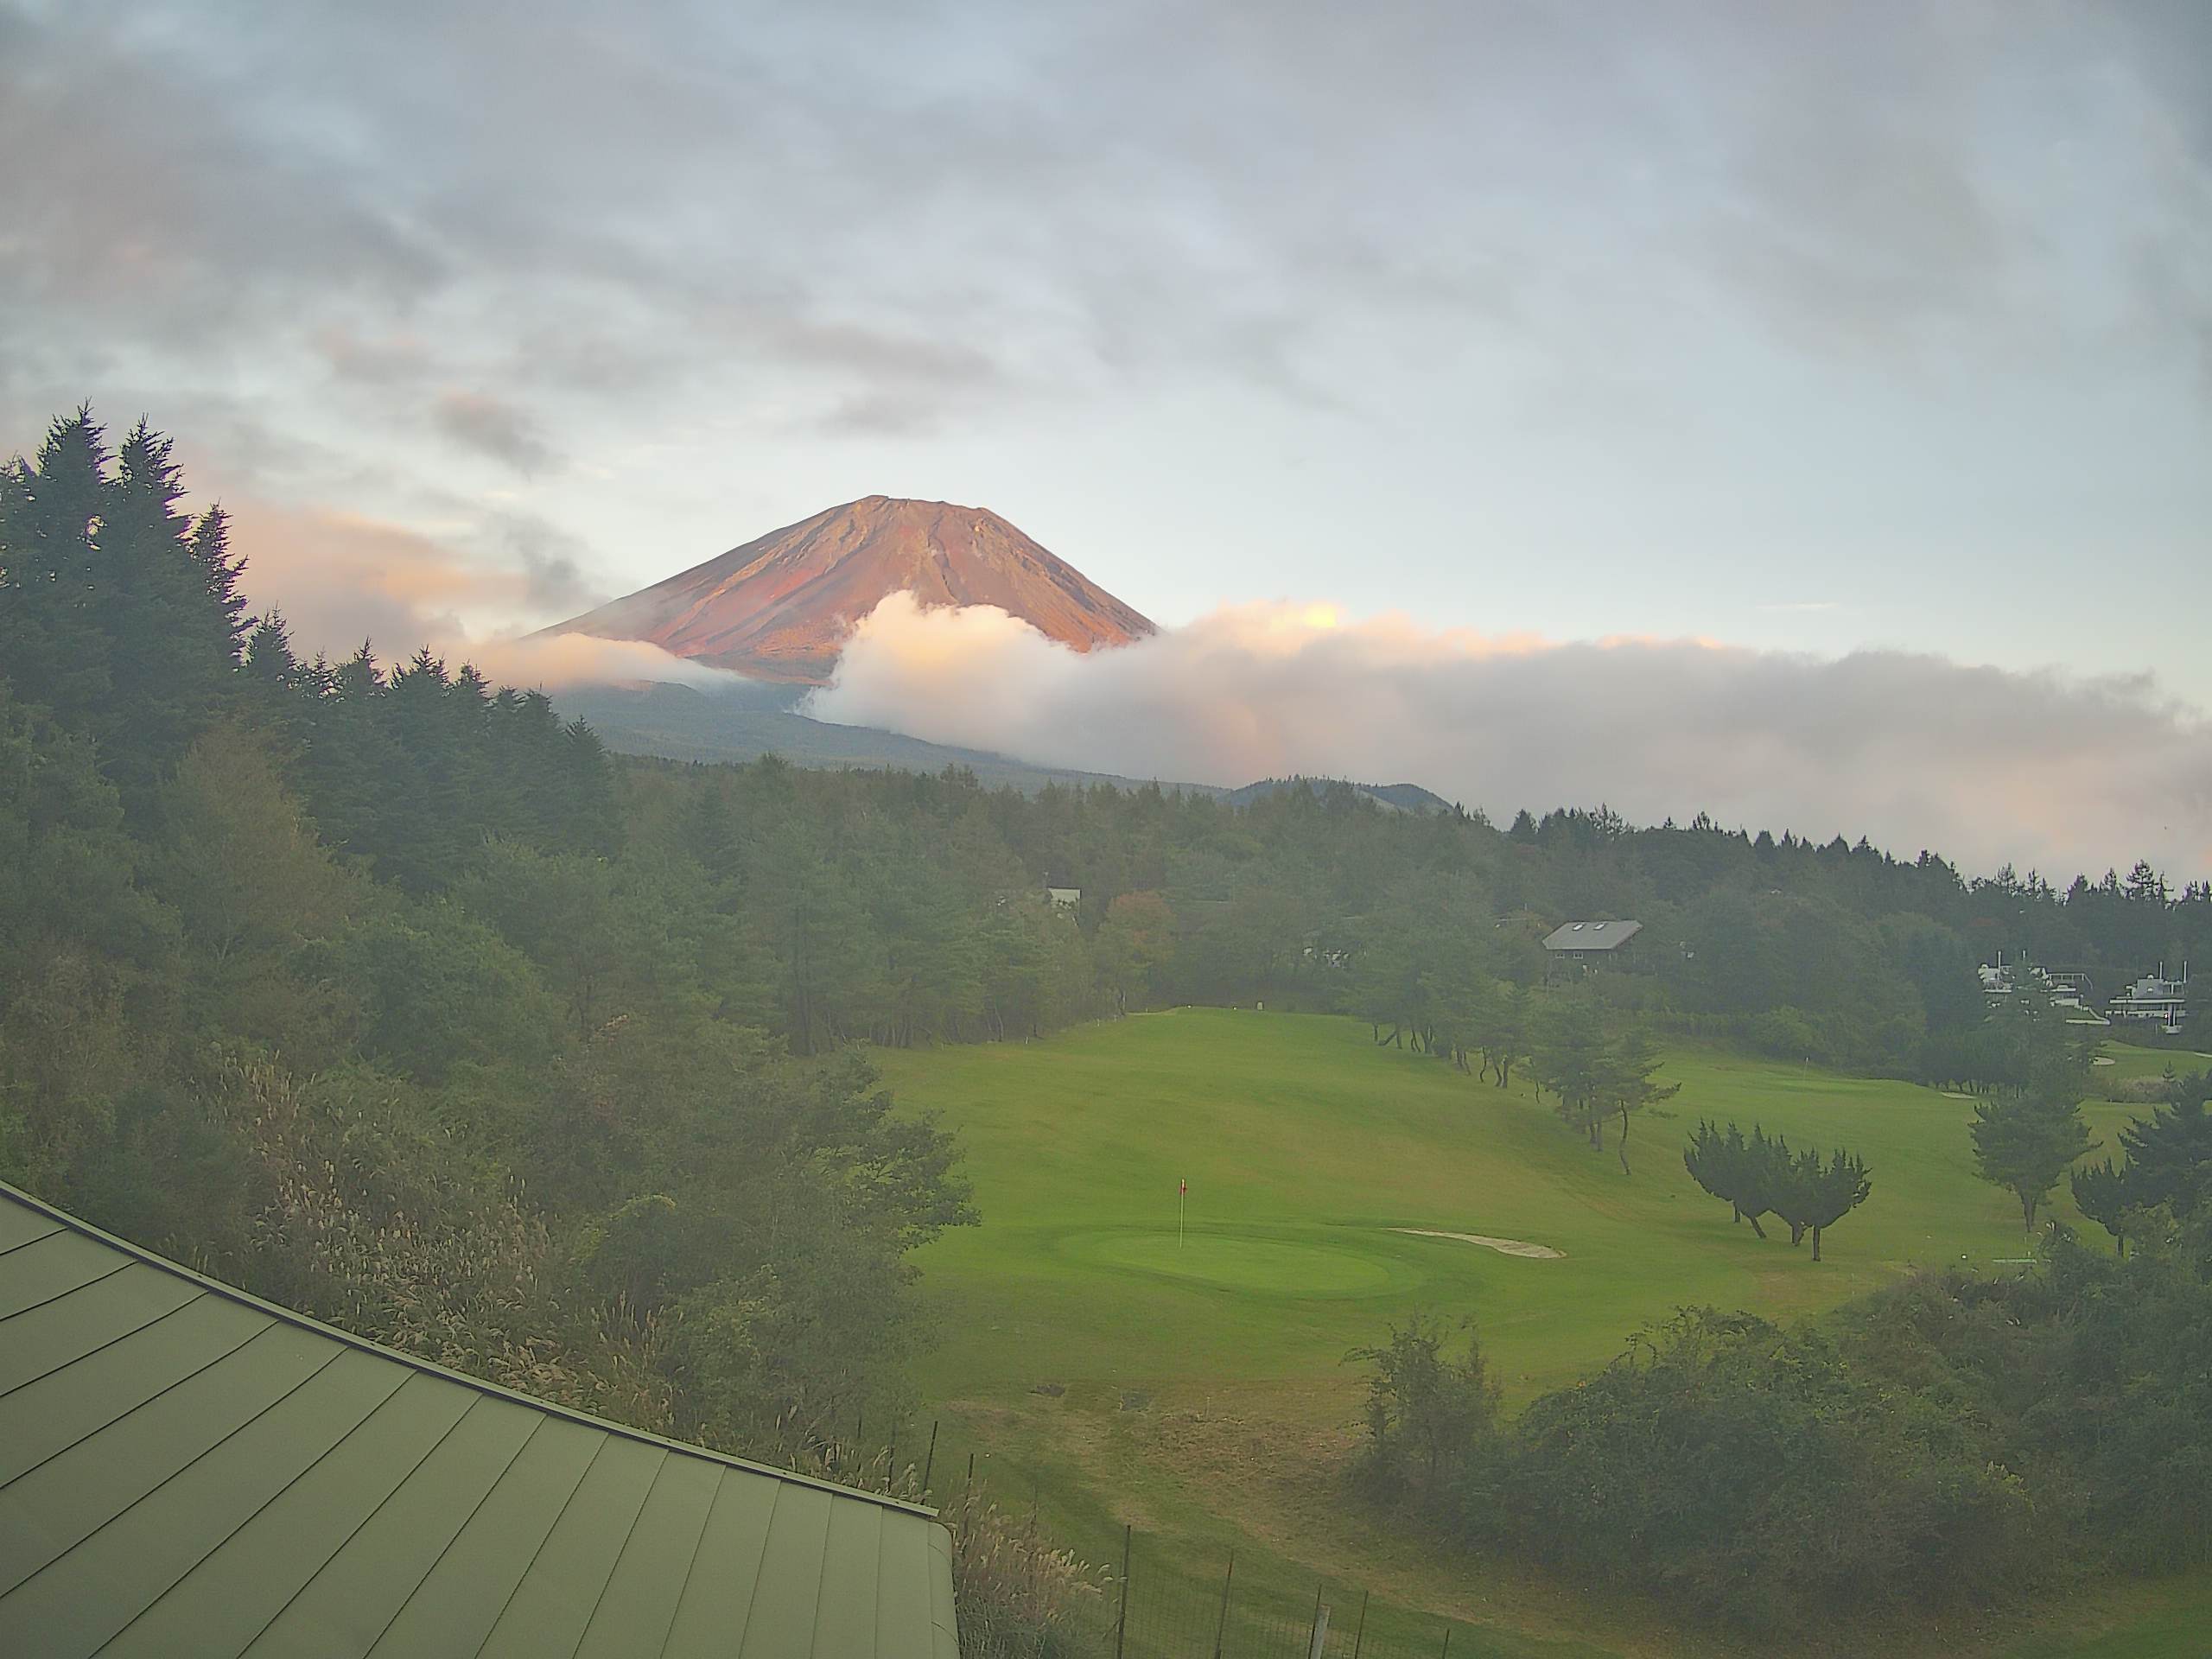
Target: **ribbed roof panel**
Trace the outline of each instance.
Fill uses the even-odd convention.
[[[468,1379],[354,1338],[162,1260],[0,1185],[0,1653],[143,1659],[486,1656],[770,1656],[772,1659],[956,1659],[947,1537],[927,1510],[643,1434]]]

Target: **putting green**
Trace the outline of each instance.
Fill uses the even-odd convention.
[[[1389,1289],[1399,1278],[1390,1263],[1354,1249],[1294,1241],[1195,1232],[1179,1242],[1175,1236],[1147,1230],[1090,1232],[1072,1236],[1060,1242],[1059,1252],[1097,1266],[1162,1275],[1228,1289],[1287,1296],[1324,1298],[1357,1295]]]

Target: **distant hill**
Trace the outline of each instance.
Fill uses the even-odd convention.
[[[583,719],[614,751],[684,760],[742,763],[772,752],[797,765],[834,769],[891,768],[934,773],[950,766],[972,770],[986,785],[1033,791],[1050,783],[1136,788],[1151,780],[1035,765],[996,753],[941,745],[880,729],[841,725],[810,719],[794,711],[804,687],[756,684],[727,691],[702,691],[671,683],[636,687],[582,686],[552,694],[563,717]],[[1220,786],[1174,781],[1162,786],[1193,794],[1221,796]]]
[[[1288,778],[1263,779],[1226,792],[1224,798],[1232,804],[1242,805],[1282,792],[1303,788],[1319,798],[1339,783],[1390,808],[1417,814],[1433,812],[1449,813],[1455,810],[1452,803],[1421,786],[1408,783],[1370,785],[1345,780],[1295,776]]]
[[[705,690],[670,683],[578,687],[551,694],[563,717],[583,719],[616,752],[701,762],[746,762],[772,753],[800,766],[836,769],[887,768],[935,773],[949,766],[972,770],[985,785],[1033,792],[1051,782],[1070,786],[1109,785],[1128,790],[1158,781],[1161,786],[1242,805],[1289,790],[1303,788],[1319,797],[1339,783],[1395,811],[1450,813],[1453,804],[1420,785],[1403,783],[1380,785],[1304,776],[1260,780],[1238,788],[1183,780],[1151,780],[1031,763],[995,753],[938,744],[887,730],[816,721],[796,711],[809,689],[798,684],[738,681],[728,687]]]
[[[1155,632],[1153,623],[992,512],[945,503],[872,496],[815,515],[543,632],[648,641],[675,654],[763,680],[823,684],[852,629],[890,593],[910,591],[926,607],[995,606],[1029,623],[1050,638],[1080,651],[1125,644]]]

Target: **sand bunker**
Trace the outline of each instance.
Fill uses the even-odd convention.
[[[1459,1232],[1400,1227],[1390,1229],[1394,1232],[1421,1236],[1456,1240],[1486,1248],[1505,1255],[1530,1259],[1564,1259],[1564,1253],[1549,1247],[1517,1240]]]

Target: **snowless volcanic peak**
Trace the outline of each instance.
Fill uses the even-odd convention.
[[[1121,645],[1155,632],[1153,624],[992,512],[944,503],[872,496],[816,515],[544,632],[648,641],[677,655],[760,678],[822,684],[850,632],[887,594],[908,590],[926,607],[995,606],[1078,651]]]

